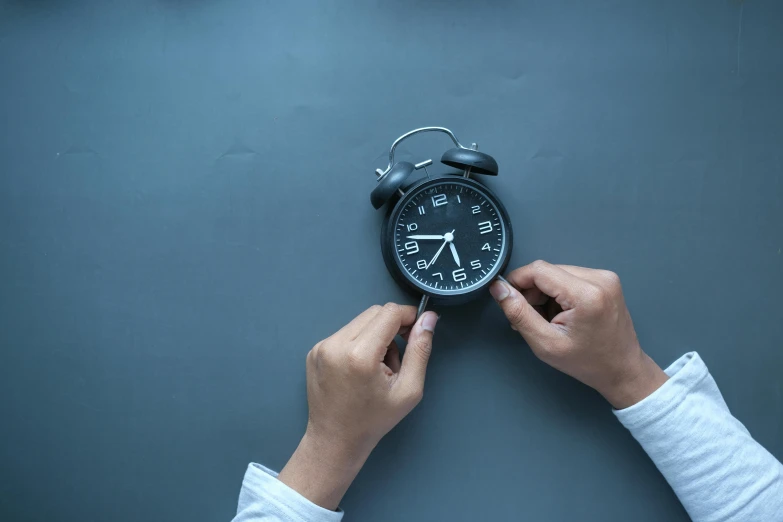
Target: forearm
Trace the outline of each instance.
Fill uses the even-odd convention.
[[[767,451],[753,439],[743,425],[731,415],[714,381],[698,355],[694,353],[683,357],[666,370],[671,379],[646,399],[628,408],[616,412],[618,417],[640,443],[667,480],[692,518],[697,522],[763,520],[783,520],[783,466]]]
[[[357,474],[372,449],[371,445],[352,443],[332,437],[320,438],[308,431],[280,475],[258,464],[251,464],[247,469],[240,494],[235,522],[257,522],[261,520],[273,520],[297,522],[339,522],[344,514],[337,507],[340,501]]]
[[[336,509],[339,503],[365,462],[372,448],[322,438],[306,433],[293,455],[278,476],[279,480],[318,506],[332,510]]]

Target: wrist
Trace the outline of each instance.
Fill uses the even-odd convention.
[[[315,504],[334,511],[350,485],[360,470],[373,448],[351,444],[337,438],[327,437],[314,433],[309,427],[294,453],[278,476],[279,480],[290,487]]]
[[[613,407],[618,410],[627,408],[641,401],[653,393],[667,381],[668,377],[658,365],[645,353],[640,348],[637,353],[619,376],[611,381],[605,389],[598,390]]]
[[[334,472],[345,472],[360,469],[376,445],[363,440],[355,440],[348,437],[323,432],[308,426],[298,449],[317,460],[324,468]]]

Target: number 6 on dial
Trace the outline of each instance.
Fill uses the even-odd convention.
[[[454,281],[459,282],[464,280],[467,279],[467,275],[465,274],[465,270],[464,268],[460,268],[460,269],[453,271],[452,274]]]

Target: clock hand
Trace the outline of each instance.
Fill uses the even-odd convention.
[[[433,258],[427,266],[426,269],[429,269],[432,264],[436,261],[441,252],[444,248],[449,242],[448,241],[444,241],[440,248],[438,250]]]
[[[435,262],[445,246],[453,240],[453,234],[455,230],[452,230],[451,232],[444,235],[445,241],[438,250],[435,255],[426,268],[427,270]]]
[[[440,235],[414,235],[410,236],[406,236],[406,238],[410,239],[419,240],[444,240],[444,236]]]
[[[456,248],[453,242],[449,242],[450,249],[454,259],[458,267],[461,267],[459,256],[458,256]]]

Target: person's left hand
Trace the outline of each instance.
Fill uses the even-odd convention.
[[[425,312],[414,325],[417,308],[390,303],[384,306],[373,306],[361,314],[334,335],[316,345],[307,356],[307,389],[309,409],[309,419],[306,432],[299,446],[278,478],[313,502],[328,509],[335,509],[351,482],[377,443],[387,433],[419,403],[422,397],[425,377],[437,315],[433,312]],[[409,337],[403,360],[393,338],[399,334]]]

